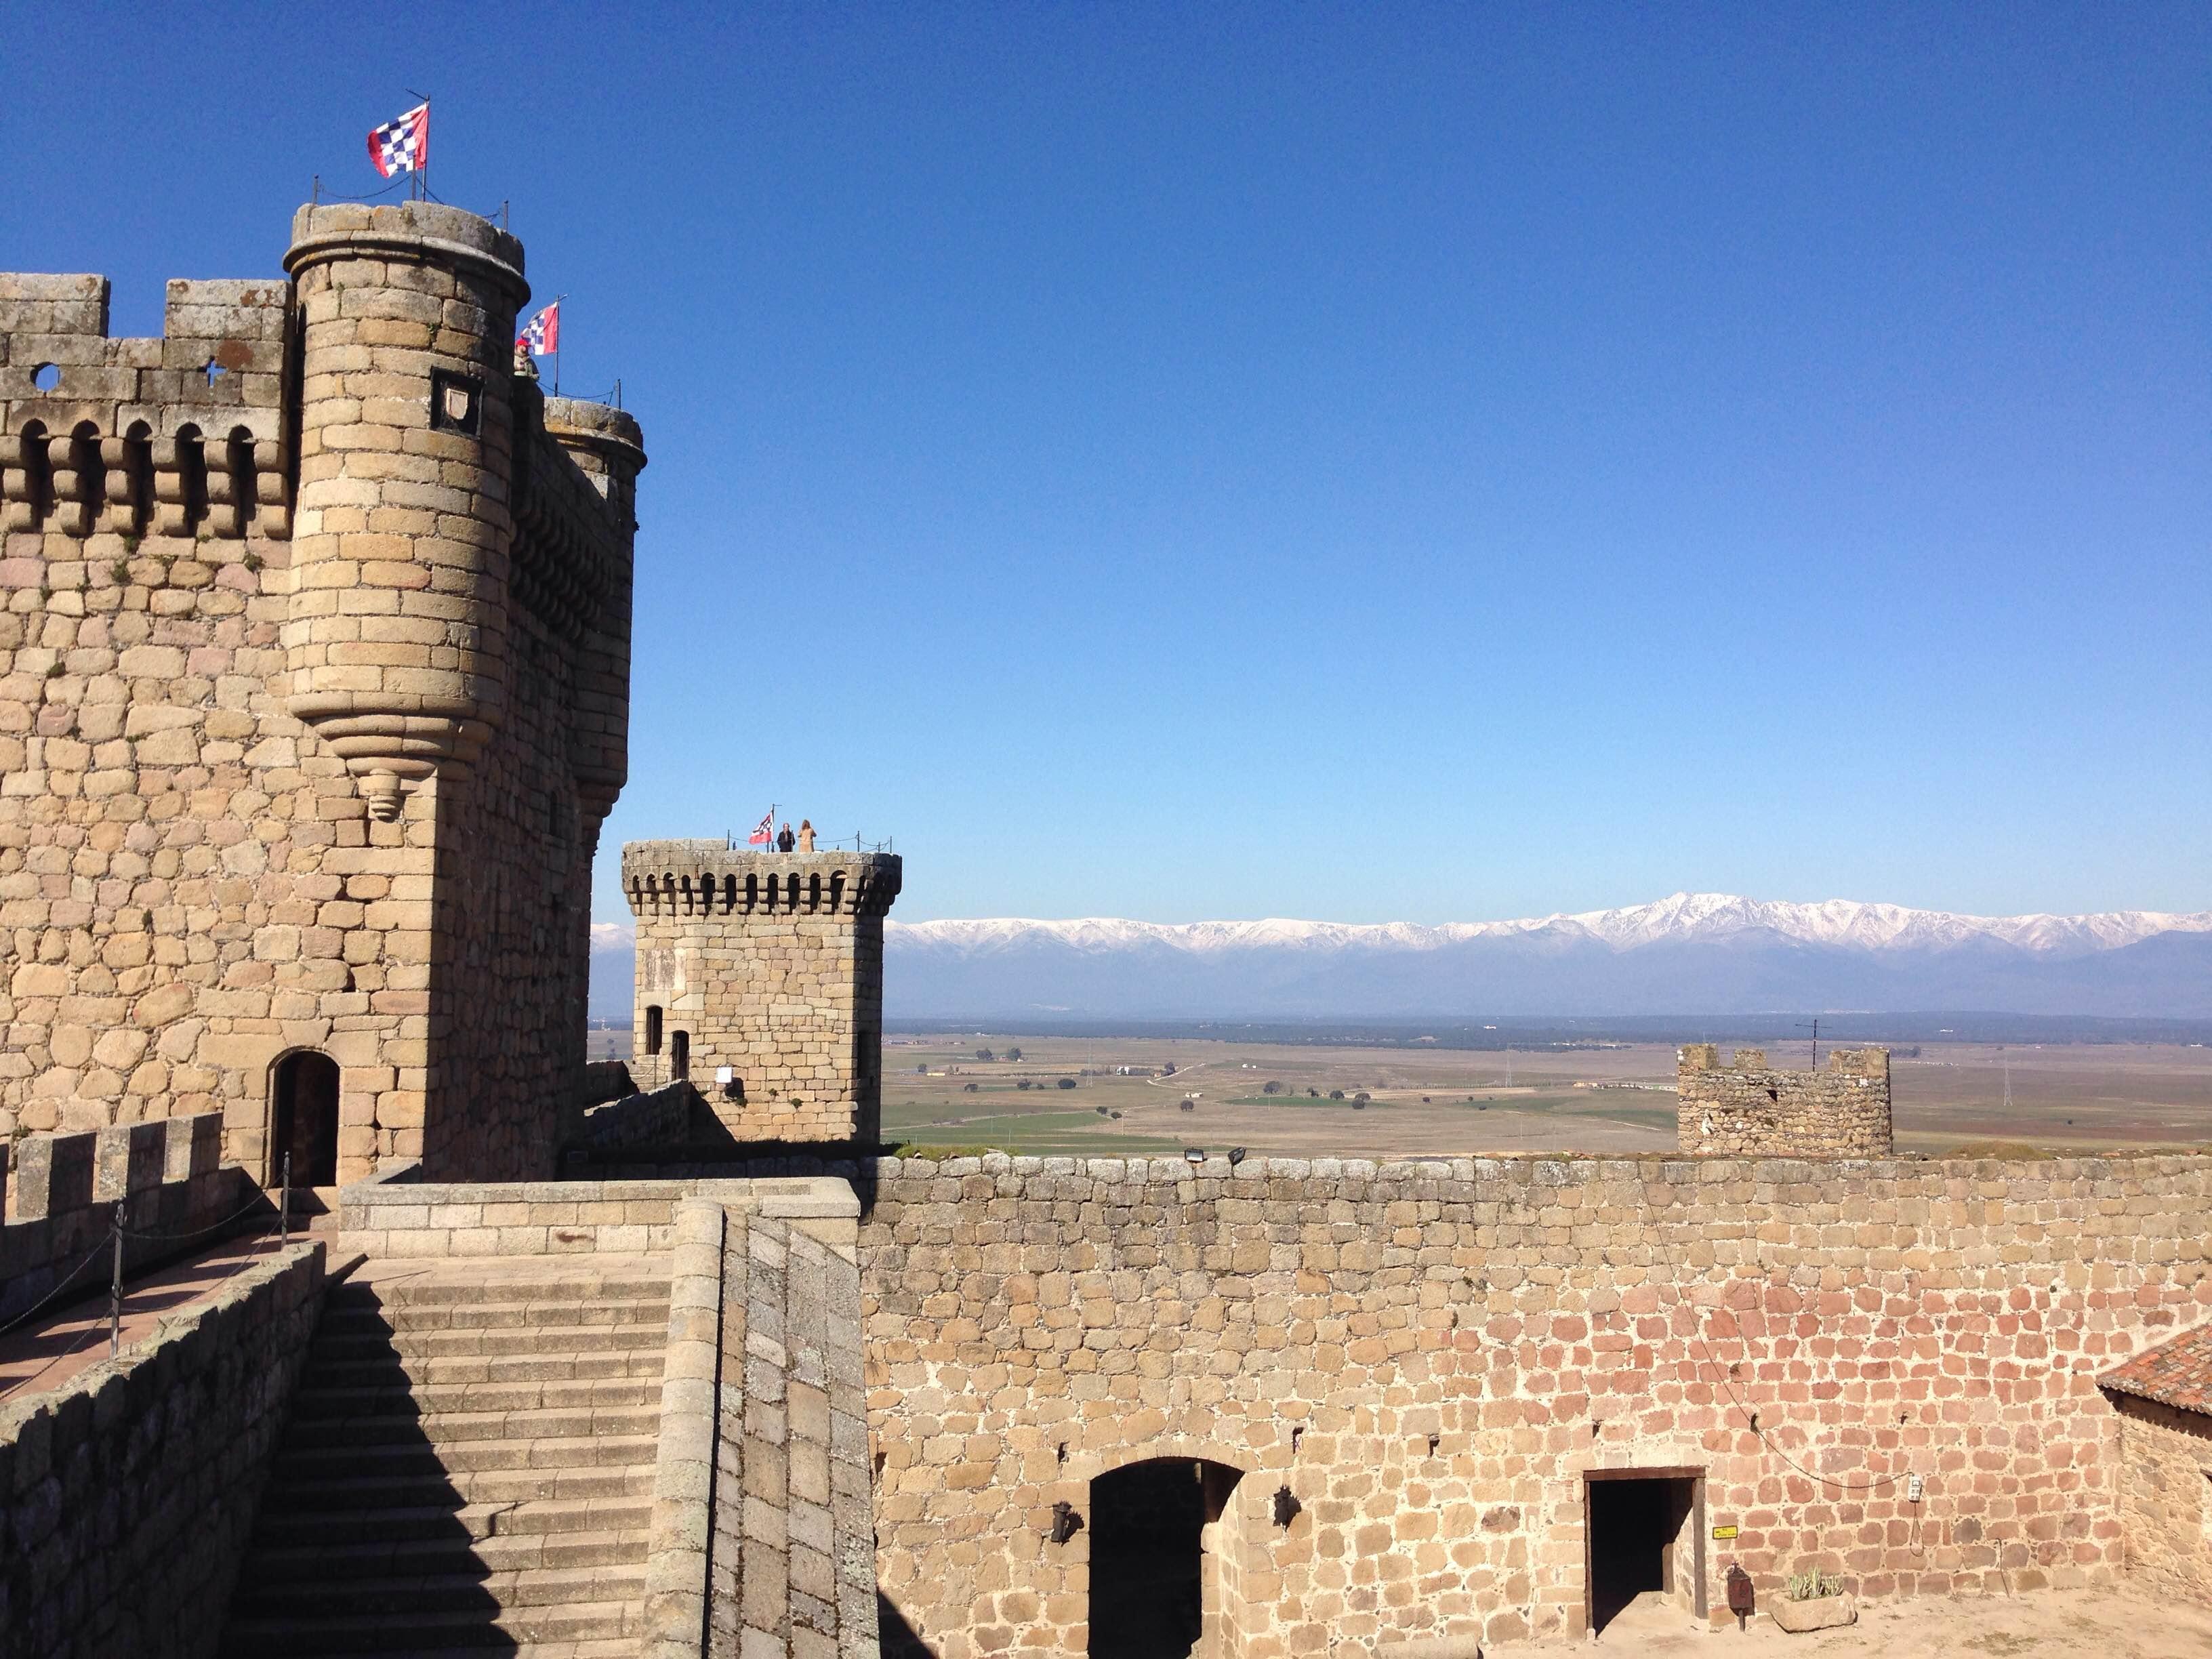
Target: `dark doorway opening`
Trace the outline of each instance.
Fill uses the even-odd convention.
[[[1586,1475],[1586,1596],[1589,1628],[1596,1635],[1641,1595],[1654,1591],[1698,1618],[1705,1615],[1702,1471],[1689,1469],[1642,1470],[1589,1471]]]
[[[690,1076],[690,1044],[688,1030],[678,1030],[672,1034],[670,1040],[670,1066],[672,1080],[688,1080]]]
[[[1195,1653],[1205,1659],[1207,1605],[1210,1567],[1201,1534],[1207,1523],[1218,1519],[1241,1472],[1223,1465],[1189,1459],[1157,1459],[1130,1465],[1101,1475],[1091,1482],[1091,1556],[1090,1653],[1093,1659],[1182,1659]]]
[[[273,1186],[284,1180],[284,1155],[290,1153],[290,1184],[295,1187],[331,1186],[337,1183],[340,1086],[339,1067],[329,1056],[314,1051],[299,1051],[280,1060],[274,1076],[274,1117],[270,1143],[269,1183]]]

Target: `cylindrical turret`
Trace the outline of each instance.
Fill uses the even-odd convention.
[[[632,564],[636,477],[646,463],[641,428],[632,416],[604,404],[550,396],[544,400],[544,432],[566,453],[605,502],[610,531],[605,544],[623,568],[611,574],[586,628],[586,648],[580,659],[570,727],[573,763],[587,840],[595,847],[599,826],[626,781],[629,685]]]
[[[293,594],[284,634],[293,714],[316,728],[353,773],[379,818],[399,816],[402,783],[466,765],[503,717],[510,485],[513,473],[512,343],[517,307],[527,298],[520,243],[488,222],[458,209],[422,202],[380,206],[312,206],[299,210],[285,266],[295,276],[304,337]]]

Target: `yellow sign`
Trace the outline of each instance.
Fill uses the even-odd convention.
[[[1738,1527],[1733,1524],[1716,1526],[1711,1529],[1711,1537],[1717,1540],[1733,1540],[1738,1536]]]

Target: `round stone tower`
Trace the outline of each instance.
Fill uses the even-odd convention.
[[[377,818],[400,817],[404,787],[445,770],[465,769],[503,718],[514,445],[512,346],[517,308],[528,297],[520,241],[471,213],[424,201],[380,206],[305,206],[295,217],[285,267],[295,276],[302,332],[298,493],[292,556],[294,589],[284,635],[292,713],[318,730],[352,774]]]
[[[738,1140],[874,1145],[880,1138],[883,919],[901,890],[902,863],[896,855],[842,851],[793,854],[732,850],[719,839],[629,842],[623,850],[622,880],[638,927],[632,1075],[641,1088],[686,1077],[709,1102],[726,1132]]]

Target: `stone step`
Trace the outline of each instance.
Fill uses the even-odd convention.
[[[237,1605],[244,1611],[261,1611],[272,1586],[324,1584],[343,1597],[354,1580],[492,1577],[501,1575],[640,1565],[646,1559],[649,1534],[641,1528],[432,1538],[370,1540],[337,1545],[307,1544],[262,1550],[256,1557],[255,1577],[237,1589]]]
[[[400,1356],[387,1351],[369,1358],[318,1361],[306,1379],[311,1386],[334,1389],[379,1389],[529,1382],[563,1382],[610,1378],[660,1379],[665,1351],[657,1346],[650,1349],[614,1350],[580,1354],[509,1353],[498,1355]]]
[[[554,1606],[501,1608],[491,1618],[482,1609],[441,1611],[425,1609],[374,1615],[339,1615],[301,1619],[280,1616],[232,1620],[221,1650],[228,1659],[301,1659],[310,1654],[429,1654],[460,1648],[488,1649],[507,1656],[528,1652],[528,1644],[588,1643],[635,1637],[642,1610],[636,1601],[602,1600]]]
[[[296,1392],[291,1411],[295,1425],[313,1419],[407,1415],[422,1418],[461,1412],[570,1410],[659,1405],[663,1389],[659,1376],[560,1380],[474,1381],[449,1383],[413,1382],[402,1374],[378,1386],[322,1386],[319,1377]]]
[[[511,1571],[431,1571],[410,1575],[322,1580],[284,1579],[272,1577],[241,1583],[233,1602],[239,1613],[248,1618],[313,1617],[318,1626],[332,1618],[416,1613],[467,1612],[502,1617],[526,1608],[556,1609],[580,1603],[643,1601],[646,1571],[641,1559],[635,1563],[577,1568],[536,1568]],[[624,1634],[619,1627],[603,1634]]]
[[[457,1509],[463,1506],[496,1506],[536,1503],[602,1503],[616,1499],[651,1498],[655,1471],[647,1462],[582,1468],[532,1468],[447,1471],[444,1468],[271,1480],[262,1498],[262,1511],[268,1516],[338,1516],[421,1508]]]
[[[442,1504],[377,1509],[340,1508],[320,1510],[264,1510],[253,1535],[256,1550],[271,1552],[310,1547],[416,1540],[473,1540],[647,1529],[651,1522],[650,1481],[647,1494],[585,1499],[538,1499],[495,1504]]]
[[[430,1329],[368,1330],[316,1336],[309,1352],[311,1370],[325,1361],[346,1362],[387,1356],[436,1358],[459,1356],[491,1357],[544,1352],[566,1353],[658,1351],[665,1346],[665,1322],[659,1325]]]
[[[288,1436],[276,1459],[274,1478],[280,1481],[466,1474],[503,1470],[580,1471],[624,1467],[651,1468],[657,1455],[657,1433],[483,1439],[433,1444],[417,1438],[411,1443],[302,1446]]]
[[[556,1276],[527,1277],[429,1273],[419,1277],[398,1275],[351,1280],[332,1290],[332,1304],[345,1307],[366,1302],[414,1307],[446,1304],[476,1304],[562,1299],[605,1302],[667,1301],[671,1282],[665,1273],[568,1271]]]
[[[329,1304],[321,1316],[318,1332],[351,1333],[365,1330],[497,1328],[578,1327],[597,1325],[652,1325],[665,1329],[670,1308],[665,1291],[659,1297],[626,1302],[609,1302],[568,1298],[478,1304],[380,1304],[371,1302]]]
[[[450,1412],[408,1415],[397,1409],[363,1416],[295,1418],[286,1436],[285,1449],[294,1453],[327,1448],[364,1448],[431,1444],[441,1449],[489,1441],[535,1442],[551,1440],[594,1441],[607,1437],[657,1437],[660,1409],[657,1401],[650,1406]]]

